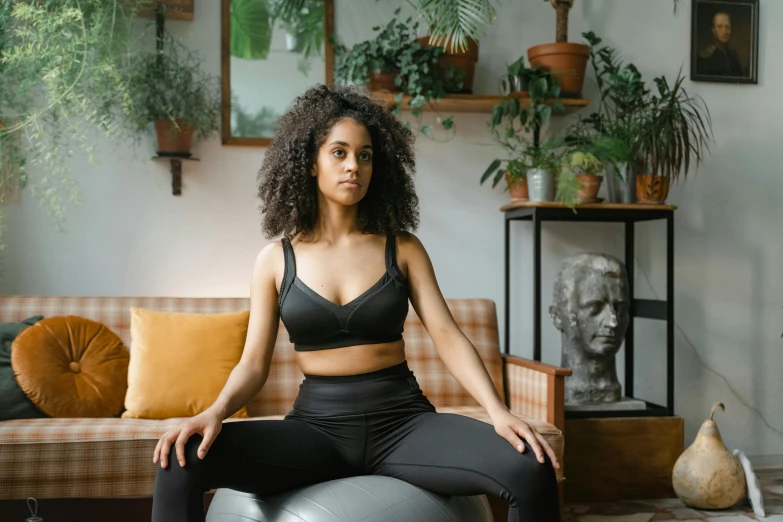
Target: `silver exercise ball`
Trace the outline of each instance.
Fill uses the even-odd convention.
[[[223,488],[216,491],[206,517],[206,522],[432,522],[493,522],[489,504],[485,496],[442,496],[417,487],[398,479],[381,476],[358,476],[324,482],[261,498],[257,496]]]

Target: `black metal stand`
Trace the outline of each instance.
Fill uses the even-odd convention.
[[[624,396],[634,399],[634,317],[666,321],[667,331],[666,369],[667,373],[667,405],[663,406],[646,401],[647,410],[566,412],[566,418],[672,416],[674,411],[674,265],[673,261],[674,233],[673,223],[675,207],[663,205],[659,207],[651,205],[619,204],[606,204],[578,206],[576,213],[565,206],[549,203],[538,205],[530,203],[523,206],[505,206],[505,353],[510,353],[510,227],[512,221],[527,220],[532,222],[534,235],[533,256],[534,287],[533,292],[533,360],[541,361],[541,331],[542,325],[541,302],[541,225],[543,221],[595,222],[619,222],[625,224],[625,262],[629,280],[631,321],[628,326],[625,338],[625,377]],[[634,266],[635,222],[665,219],[667,223],[667,300],[652,300],[636,299],[634,291]]]

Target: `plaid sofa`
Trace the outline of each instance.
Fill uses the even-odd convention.
[[[151,459],[158,437],[181,419],[155,420],[111,418],[47,418],[0,422],[0,500],[24,499],[31,496],[42,499],[151,497],[156,469]],[[485,299],[449,299],[448,304],[458,324],[477,349],[497,389],[513,412],[539,430],[555,450],[561,462],[563,453],[563,379],[571,371],[501,354],[495,304]],[[0,322],[14,322],[33,316],[79,315],[103,323],[130,345],[130,306],[159,310],[206,313],[232,312],[250,308],[247,298],[138,298],[102,297],[0,296]],[[486,413],[450,374],[440,360],[428,334],[411,306],[404,330],[407,358],[426,395],[440,412],[454,412],[490,422]],[[248,405],[250,418],[281,419],[292,406],[303,377],[295,362],[293,348],[281,322],[269,378],[262,390]],[[560,468],[557,479],[564,479]],[[226,422],[245,422],[239,419]]]

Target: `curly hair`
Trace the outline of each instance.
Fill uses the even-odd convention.
[[[308,233],[314,228],[318,214],[318,197],[317,178],[311,175],[320,148],[333,125],[343,118],[351,118],[362,124],[368,129],[373,145],[372,178],[365,196],[358,204],[358,227],[364,233],[400,235],[415,230],[419,222],[418,199],[414,189],[415,155],[413,150],[414,136],[391,112],[371,99],[366,89],[354,86],[330,86],[318,84],[296,98],[292,106],[279,120],[279,127],[270,143],[257,178],[264,233],[270,239],[283,235],[289,239],[299,233]]]

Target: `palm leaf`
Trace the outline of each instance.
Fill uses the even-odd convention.
[[[230,54],[235,57],[252,60],[267,59],[271,43],[271,29],[269,8],[267,0],[231,0],[230,29]]]
[[[486,28],[493,22],[495,15],[495,9],[490,0],[419,0],[418,12],[425,20],[431,31],[430,45],[443,47],[449,52],[464,52],[467,48],[469,38],[477,40],[482,37]]]

